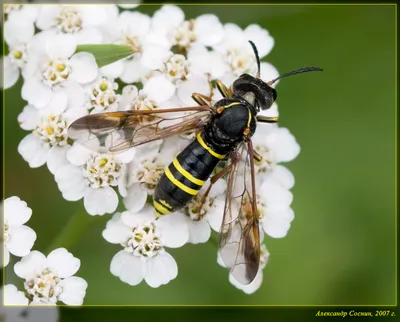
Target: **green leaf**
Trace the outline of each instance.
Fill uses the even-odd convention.
[[[78,45],[76,51],[77,52],[88,52],[93,54],[99,67],[105,66],[119,60],[127,57],[135,53],[130,46],[125,45],[107,44],[96,44],[92,45]]]

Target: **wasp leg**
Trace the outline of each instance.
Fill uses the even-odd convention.
[[[223,97],[228,97],[228,98],[233,96],[232,89],[225,86],[220,80],[216,80],[216,84],[219,91]]]
[[[210,105],[212,100],[211,97],[198,93],[194,93],[193,92],[192,97],[200,106],[209,105]]]
[[[229,172],[235,163],[237,162],[238,154],[234,154],[231,159],[231,163],[226,166],[219,172],[210,178],[210,184],[202,197],[201,202],[201,204],[198,212],[199,212],[198,220],[200,220],[204,217],[201,214],[202,207],[204,206],[207,197],[213,185],[222,177]]]
[[[256,150],[257,149],[253,149],[253,157],[256,162],[256,163],[260,163],[261,162],[263,158],[262,157]]]
[[[258,122],[269,123],[276,123],[280,120],[279,119],[278,117],[270,117],[261,115],[257,115],[256,118],[256,119]]]

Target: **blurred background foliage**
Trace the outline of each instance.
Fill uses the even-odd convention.
[[[113,255],[119,250],[119,246],[109,244],[100,235],[110,215],[90,218],[77,234],[82,236],[68,249],[83,262],[77,275],[86,279],[89,285],[84,303],[101,305],[112,304],[161,304],[210,305],[237,304],[287,305],[333,305],[350,304],[389,305],[395,303],[395,245],[396,241],[395,200],[395,112],[395,44],[395,6],[286,5],[258,6],[199,6],[182,6],[187,19],[206,13],[215,13],[223,23],[232,22],[242,27],[255,23],[267,29],[275,39],[275,47],[265,60],[273,64],[281,73],[305,66],[321,66],[325,72],[291,77],[281,81],[277,87],[280,116],[280,126],[289,128],[301,145],[301,152],[298,158],[286,166],[295,174],[296,183],[293,189],[295,219],[287,236],[281,240],[266,237],[265,241],[271,254],[269,263],[264,271],[264,283],[254,295],[245,295],[229,283],[227,271],[216,263],[216,246],[212,243],[185,246],[171,251],[179,266],[179,276],[167,285],[153,290],[144,283],[135,287],[124,284],[110,273],[109,264]],[[61,246],[56,238],[76,211],[82,211],[82,201],[72,203],[62,199],[52,176],[46,167],[32,170],[17,152],[18,144],[27,133],[19,128],[16,118],[26,103],[21,98],[21,81],[6,93],[5,197],[16,195],[27,202],[34,212],[28,224],[39,234],[34,248],[46,253],[53,248]],[[6,268],[6,282],[21,285],[13,272],[13,262]],[[139,6],[139,12],[152,14],[160,6]],[[65,314],[65,320],[79,317],[79,313]]]

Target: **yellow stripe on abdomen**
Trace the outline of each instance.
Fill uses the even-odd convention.
[[[176,179],[171,172],[168,167],[166,167],[165,172],[166,177],[176,186],[179,188],[183,191],[191,195],[197,195],[197,194],[199,190],[196,190],[188,187]]]
[[[203,148],[209,152],[210,154],[219,159],[224,159],[225,156],[217,153],[214,151],[207,145],[206,144],[201,136],[201,132],[200,131],[197,135],[197,140]]]
[[[191,173],[184,169],[176,158],[173,160],[173,164],[178,172],[191,182],[197,185],[201,186],[205,184],[205,182],[206,181],[195,178]]]

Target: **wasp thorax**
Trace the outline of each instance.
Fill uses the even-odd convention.
[[[67,121],[63,119],[62,115],[50,115],[50,116],[42,118],[40,122],[37,126],[33,133],[40,136],[40,139],[51,146],[65,146],[68,142],[67,143],[68,137],[68,125]]]
[[[75,8],[67,7],[63,7],[56,18],[56,24],[58,29],[65,33],[74,33],[80,31],[82,28],[82,20],[78,12]]]
[[[72,70],[68,60],[56,59],[48,61],[46,65],[44,66],[42,74],[43,78],[43,82],[49,86],[52,86],[57,85],[67,80]]]
[[[92,188],[98,188],[118,185],[118,180],[122,173],[122,166],[121,162],[117,160],[114,156],[105,154],[101,154],[89,159],[83,167],[83,176],[87,184]]]
[[[156,256],[163,246],[158,236],[156,226],[151,222],[138,225],[132,229],[132,233],[125,243],[125,251],[131,253],[135,256],[150,258]]]

